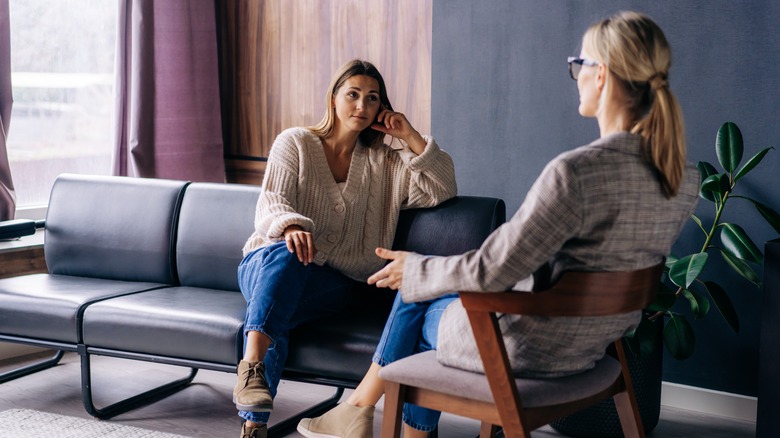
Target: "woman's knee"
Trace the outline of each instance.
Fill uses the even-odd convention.
[[[276,281],[287,282],[291,280],[305,280],[305,275],[309,267],[302,264],[293,253],[289,252],[283,242],[281,242],[258,250],[256,254],[250,255],[245,259],[239,267],[238,274],[239,286],[246,299],[251,296],[254,291],[261,287],[266,287]]]

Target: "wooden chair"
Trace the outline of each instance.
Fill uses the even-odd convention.
[[[404,402],[481,420],[480,437],[494,436],[499,426],[503,427],[505,437],[529,437],[531,431],[561,417],[569,415],[610,397],[614,398],[624,435],[628,437],[645,437],[621,339],[616,340],[617,359],[607,356],[597,362],[595,368],[576,375],[549,379],[517,378],[512,373],[495,313],[506,313],[543,316],[607,316],[643,309],[653,300],[661,278],[663,264],[645,269],[627,272],[567,272],[549,289],[537,292],[460,292],[460,296],[469,317],[486,373],[479,374],[444,366],[438,363],[435,351],[420,353],[393,363],[383,368],[379,375],[386,381],[386,389],[382,438],[400,437],[401,413]]]

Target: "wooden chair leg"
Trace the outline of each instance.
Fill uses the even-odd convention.
[[[625,438],[645,438],[644,430],[635,400],[632,404],[632,399],[626,390],[615,395],[613,398],[623,432]]]
[[[385,398],[381,437],[384,438],[399,438],[401,434],[401,422],[404,402],[403,400],[406,387],[398,383],[390,382],[386,382],[385,387]]]
[[[479,438],[496,438],[499,428],[499,427],[490,423],[482,422],[481,425]]]

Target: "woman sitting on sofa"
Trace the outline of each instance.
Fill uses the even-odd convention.
[[[431,207],[454,196],[456,188],[452,158],[438,147],[433,138],[420,135],[401,113],[392,111],[382,76],[371,63],[355,59],[342,66],[332,79],[326,97],[327,111],[321,122],[316,127],[287,129],[278,136],[271,150],[256,211],[255,230],[244,247],[244,258],[238,270],[240,288],[247,301],[245,354],[238,367],[238,380],[233,397],[244,423],[241,437],[266,437],[266,425],[287,355],[288,330],[303,322],[325,316],[342,308],[354,281],[365,281],[369,275],[383,266],[384,261],[373,253],[375,247],[392,245],[400,210],[404,208]],[[382,143],[386,134],[404,141],[403,147],[394,149]]]
[[[578,84],[581,116],[596,118],[601,135],[597,140],[559,155],[546,166],[512,219],[492,233],[479,249],[452,257],[433,257],[378,248],[377,255],[392,262],[369,278],[369,283],[400,290],[368,373],[347,400],[319,418],[301,420],[298,430],[307,437],[371,437],[370,428],[364,426],[385,389],[378,373],[382,366],[422,350],[437,349],[438,360],[446,365],[482,373],[482,365],[465,311],[453,291],[504,291],[530,276],[539,267],[550,261],[553,280],[566,270],[605,271],[636,270],[661,263],[696,205],[698,190],[698,171],[686,161],[682,114],[667,82],[672,53],[661,29],[648,16],[624,11],[592,25],[583,36],[581,55],[567,60],[571,76]],[[545,318],[504,314],[499,321],[512,369],[521,376],[552,377],[577,373],[593,367],[610,343],[640,322],[639,312],[607,317]],[[440,413],[406,404],[403,414],[405,438],[423,437],[436,427]]]

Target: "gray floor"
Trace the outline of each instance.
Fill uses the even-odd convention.
[[[200,371],[193,385],[166,399],[146,407],[115,417],[111,421],[148,429],[194,437],[236,437],[240,428],[240,421],[231,402],[231,393],[235,377],[231,374],[209,371]],[[83,408],[80,393],[80,374],[78,357],[70,352],[57,367],[0,385],[0,411],[13,408],[33,409],[75,417],[90,418]],[[145,389],[186,374],[184,368],[95,356],[93,363],[93,386],[97,406],[103,406],[140,389]],[[662,408],[660,423],[650,437],[671,437],[746,438],[755,436],[755,423],[705,415],[689,411]],[[296,412],[302,407],[328,397],[333,391],[327,387],[282,381],[275,405],[274,420]],[[478,422],[445,414],[440,425],[440,438],[475,437],[478,433]],[[547,438],[564,436],[547,427],[534,431],[533,438]],[[375,430],[378,437],[382,414],[380,403],[375,420]],[[15,364],[0,364],[0,372]],[[301,436],[295,432],[291,437]]]

